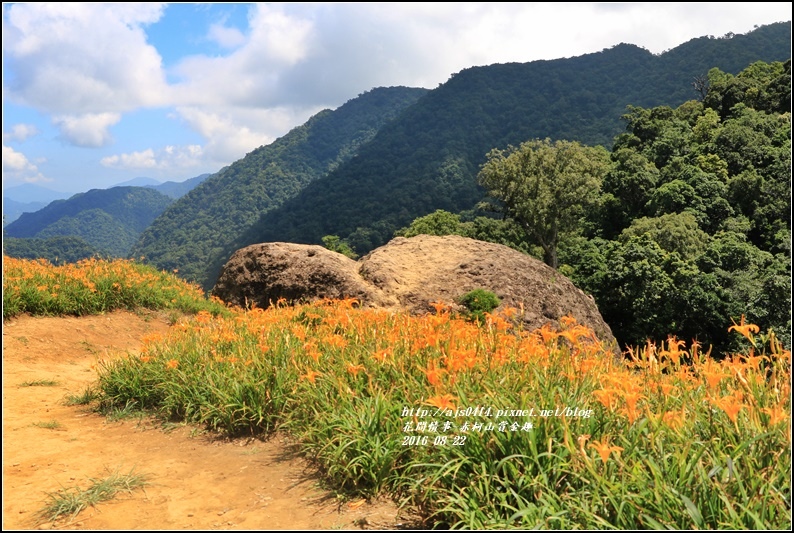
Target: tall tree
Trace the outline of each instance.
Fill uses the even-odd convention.
[[[603,147],[588,147],[574,141],[556,141],[553,145],[549,139],[527,141],[516,148],[511,146],[506,150],[495,149],[488,153],[486,162],[482,167],[478,177],[480,183],[489,190],[489,194],[502,202],[506,216],[516,221],[527,234],[529,238],[543,249],[545,263],[556,269],[558,265],[557,249],[562,235],[576,228],[585,208],[597,201],[603,179],[610,167],[609,153]]]

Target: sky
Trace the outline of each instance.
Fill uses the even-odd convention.
[[[434,88],[464,68],[500,63],[558,59],[597,52],[623,42],[638,45],[657,55],[696,37],[746,33],[761,25],[791,20],[791,3],[421,3],[109,3],[4,3],[2,25],[2,137],[3,188],[29,183],[68,193],[108,187],[141,176],[163,181],[182,181],[206,173],[214,173],[258,147],[273,142],[324,108],[334,109],[374,87],[395,86]]]

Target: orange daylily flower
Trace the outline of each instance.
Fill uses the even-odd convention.
[[[723,372],[719,371],[701,371],[701,375],[706,379],[709,389],[714,389],[718,386],[721,381],[729,376]]]
[[[784,421],[790,417],[779,405],[774,406],[776,407],[767,407],[760,410],[768,415],[769,415],[769,427],[774,426]]]
[[[436,314],[440,315],[444,313],[450,309],[450,307],[448,304],[438,301],[440,302],[430,302],[430,305],[435,309],[436,313]]]
[[[769,358],[763,355],[753,356],[754,355],[742,356],[748,367],[758,371],[759,365],[761,360],[765,360],[769,361]]]
[[[621,393],[624,399],[628,408],[632,411],[636,409],[637,402],[641,399],[645,399],[645,396],[636,391],[632,391],[628,392]]]
[[[431,362],[428,368],[422,371],[426,376],[431,385],[436,386],[440,386],[442,377],[447,371],[438,368]]]
[[[304,379],[310,381],[311,383],[315,383],[316,377],[321,375],[323,374],[317,371],[309,370],[308,370],[306,374],[301,376],[301,379]]]
[[[685,341],[676,339],[676,336],[669,336],[667,342],[668,348],[667,350],[663,350],[659,353],[660,357],[666,357],[673,361],[674,365],[679,366],[681,354],[686,354],[686,350],[681,350],[681,347],[685,347]]]
[[[665,424],[672,429],[676,430],[682,426],[686,418],[683,408],[681,412],[677,411],[671,411],[664,414],[662,418],[664,424]]]
[[[728,328],[728,332],[735,330],[746,337],[754,346],[756,345],[755,340],[753,334],[759,332],[760,330],[759,326],[752,324],[745,324],[745,315],[741,315],[740,324],[736,324],[734,320],[734,325]]]
[[[507,306],[506,306],[502,309],[501,313],[506,319],[510,319],[518,313],[518,309],[513,307]]]
[[[612,409],[613,407],[613,399],[618,392],[617,389],[611,388],[602,389],[593,391],[593,394],[599,402],[603,404],[605,408]]]
[[[457,400],[452,394],[446,394],[444,395],[440,395],[429,398],[426,402],[426,404],[436,407],[439,409],[444,410],[450,409],[454,411],[456,408],[452,400]]]
[[[741,398],[734,395],[730,395],[722,398],[712,398],[711,403],[718,407],[726,413],[732,422],[736,423],[738,414],[741,409],[746,406],[741,402]]]
[[[354,375],[355,376],[357,376],[359,372],[364,370],[365,369],[364,365],[353,365],[352,363],[348,363],[347,368],[346,367],[347,372]]]
[[[573,317],[569,315],[566,315],[559,318],[560,322],[564,327],[568,328],[575,325],[578,321]]]
[[[609,439],[607,436],[604,436],[601,442],[591,443],[588,447],[596,449],[600,456],[603,462],[607,461],[611,453],[618,455],[623,451],[623,448],[618,446],[610,446]]]

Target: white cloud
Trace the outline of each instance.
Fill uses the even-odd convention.
[[[207,163],[214,163],[219,166],[226,165],[242,157],[255,148],[273,141],[298,120],[305,121],[309,115],[302,116],[296,119],[296,110],[282,108],[251,110],[228,108],[212,111],[197,107],[178,107],[177,111],[182,120],[193,130],[201,134],[208,141],[203,148],[203,155]]]
[[[3,133],[3,142],[17,141],[21,142],[40,133],[36,125],[19,123],[12,126],[11,131],[7,133]]]
[[[110,156],[103,158],[100,162],[103,166],[115,168],[134,169],[154,168],[158,165],[154,157],[154,152],[151,148],[142,151]]]
[[[3,28],[3,55],[7,68],[13,69],[13,75],[6,83],[3,94],[14,101],[46,112],[69,115],[127,111],[138,107],[160,105],[167,99],[168,91],[157,50],[146,42],[146,35],[142,26],[159,20],[162,12],[161,4],[127,3],[96,4],[86,3],[21,3],[4,7]]]
[[[108,129],[121,120],[121,115],[117,113],[99,113],[95,114],[86,114],[78,116],[54,116],[53,121],[59,128],[63,139],[73,145],[84,147],[100,147],[110,143],[112,138]]]
[[[246,42],[246,38],[238,28],[224,26],[223,23],[215,23],[210,26],[207,37],[210,40],[216,43],[221,47],[231,49],[239,47]]]
[[[47,178],[41,173],[36,165],[30,162],[26,156],[10,147],[2,145],[2,164],[3,180],[17,181],[30,183],[39,182],[48,182],[53,180]]]
[[[141,151],[109,156],[101,159],[100,164],[106,167],[117,169],[153,169],[171,171],[198,167],[203,164],[203,148],[198,145],[174,146],[170,145],[156,152],[151,148]]]
[[[226,165],[282,135],[323,107],[334,108],[372,87],[399,85],[433,88],[466,67],[577,56],[628,41],[659,53],[700,35],[748,32],[755,25],[790,19],[790,5],[783,3],[423,3],[283,3],[249,4],[248,27],[238,29],[221,20],[193,31],[228,51],[222,56],[195,55],[181,59],[167,74],[180,81],[168,84],[159,52],[147,42],[146,25],[160,21],[164,13],[163,4],[125,3],[28,3],[3,5],[4,100],[35,108],[52,116],[64,140],[83,147],[105,146],[111,141],[110,126],[118,137],[123,130],[122,114],[139,109],[165,108],[203,138],[202,144],[179,145],[180,140],[166,141],[174,146],[120,153],[101,160],[106,167],[160,169]],[[21,140],[28,132],[12,129],[3,140]]]

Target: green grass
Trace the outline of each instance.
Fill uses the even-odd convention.
[[[219,300],[205,298],[202,289],[177,278],[173,273],[167,273],[146,265],[127,260],[106,261],[94,259],[84,260],[77,263],[55,266],[44,260],[24,260],[4,256],[3,267],[3,320],[25,313],[54,316],[96,314],[119,309],[137,311],[141,309],[177,311],[190,314],[204,310],[216,315],[228,312]]]
[[[75,394],[68,394],[65,398],[63,403],[67,406],[88,405],[99,397],[98,391],[93,387],[89,385],[81,393]]]
[[[54,521],[65,516],[73,518],[83,510],[113,498],[122,491],[132,493],[135,489],[143,487],[148,484],[148,476],[135,473],[134,469],[126,474],[115,472],[102,479],[88,479],[90,485],[85,490],[77,487],[66,488],[47,494],[47,501],[45,505],[37,514],[40,521]]]

